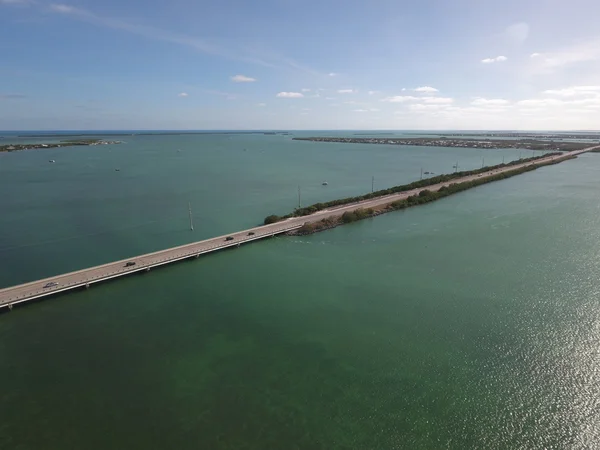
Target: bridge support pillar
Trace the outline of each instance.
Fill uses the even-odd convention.
[[[11,312],[13,308],[13,305],[11,304],[10,305],[9,303],[8,308]]]
[[[88,289],[90,288],[90,284],[88,283],[86,283],[85,288]]]
[[[200,254],[196,254],[195,257],[195,259],[198,259],[200,256]]]
[[[146,272],[149,272],[150,270],[149,266],[148,268],[145,269]]]

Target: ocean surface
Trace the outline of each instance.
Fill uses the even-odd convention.
[[[275,238],[45,300],[0,315],[0,449],[361,449],[501,449],[508,448],[589,449],[600,441],[600,154],[585,154],[575,160],[483,186],[434,203],[389,214],[311,236]],[[289,213],[298,203],[298,185],[303,205],[371,191],[372,176],[378,189],[417,180],[422,170],[441,173],[490,165],[519,158],[519,150],[485,150],[295,142],[289,135],[213,134],[209,135],[135,135],[110,138],[126,141],[120,145],[34,150],[0,154],[0,288],[255,226],[267,215]],[[23,142],[14,134],[3,133],[0,143]],[[189,230],[188,201],[193,211],[195,230]]]

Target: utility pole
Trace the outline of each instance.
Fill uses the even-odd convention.
[[[372,194],[374,191],[374,182],[375,178],[376,177],[372,176]]]
[[[455,174],[458,170],[458,166],[459,168],[458,162],[457,160],[455,168]]]
[[[502,164],[506,163],[505,162],[505,158],[503,154]]]
[[[482,156],[482,170],[484,166],[484,159]]]
[[[522,158],[521,154],[522,156],[522,152],[520,150],[519,155],[519,160],[523,159]]]
[[[192,231],[194,230],[193,223],[192,212],[191,207],[191,203],[188,203],[189,214],[190,224],[190,230]]]
[[[298,209],[302,208],[301,207],[301,189],[299,185],[298,187]]]
[[[423,175],[423,169],[421,166],[421,173],[420,178],[422,181]]]

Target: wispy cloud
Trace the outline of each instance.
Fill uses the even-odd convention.
[[[479,97],[474,99],[471,103],[471,105],[476,106],[505,106],[511,103],[507,100],[503,99],[488,99]]]
[[[305,96],[301,93],[297,92],[279,92],[276,96],[276,97],[281,98],[301,98]]]
[[[529,35],[529,25],[524,22],[520,22],[522,23],[517,23],[510,26],[506,28],[505,33],[506,38],[512,43],[516,44],[520,44],[524,43],[527,39]]]
[[[481,62],[485,64],[490,64],[499,62],[503,62],[507,61],[508,58],[506,56],[502,56],[502,55],[494,58],[490,58],[482,59]]]
[[[571,87],[562,89],[554,90],[547,90],[542,93],[546,94],[564,97],[587,96],[592,95],[596,95],[600,96],[600,86],[573,86]]]
[[[334,72],[331,72],[329,73],[328,74],[329,77],[334,77],[338,75],[338,74]]]
[[[15,93],[9,93],[5,94],[0,94],[0,100],[19,99],[23,99],[27,97],[25,94]]]
[[[255,78],[248,77],[244,75],[239,74],[231,77],[230,76],[231,81],[238,83],[254,82],[257,81]]]
[[[301,91],[304,92],[309,92],[312,90],[309,88],[302,88]]]
[[[153,27],[131,23],[122,19],[102,16],[96,14],[88,10],[61,3],[54,3],[49,5],[48,9],[52,12],[66,16],[76,20],[87,22],[95,25],[123,31],[153,40],[167,42],[191,48],[197,51],[231,60],[239,61],[276,69],[295,69],[306,72],[317,73],[309,68],[304,67],[289,58],[272,58],[268,61],[253,54],[246,48],[230,48],[202,38],[177,33]],[[14,0],[0,0],[1,1],[16,1]]]
[[[430,86],[422,86],[414,89],[415,92],[426,93],[434,93],[439,92],[438,89],[435,88]]]
[[[385,102],[396,103],[403,103],[412,101],[419,100],[419,98],[412,96],[390,96],[392,97],[387,97],[381,100],[381,101]]]
[[[258,103],[257,106],[262,107],[266,107],[266,103]]]
[[[348,94],[355,93],[356,91],[352,89],[341,89],[337,91],[340,94]]]
[[[531,65],[534,73],[551,73],[564,68],[575,65],[600,60],[600,37],[596,37],[585,41],[582,41],[551,51],[540,53],[535,53],[531,55]]]
[[[188,93],[184,92],[182,92],[178,94],[178,97],[188,97]]]

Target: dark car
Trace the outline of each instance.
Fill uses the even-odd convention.
[[[229,236],[228,238],[227,236],[225,240],[227,241],[230,241],[234,239],[233,237]]]
[[[250,232],[249,231],[248,236],[252,236],[255,235],[255,232]]]
[[[58,283],[56,282],[51,282],[47,283],[47,284],[42,287],[44,288],[48,288],[58,286]]]
[[[125,267],[130,267],[136,265],[136,263],[131,261],[129,263],[128,261],[125,265]]]

